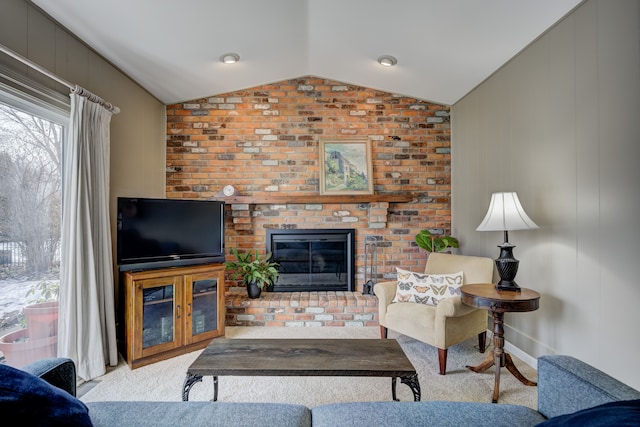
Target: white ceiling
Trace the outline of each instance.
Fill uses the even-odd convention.
[[[167,104],[220,94],[297,77],[312,75],[445,104],[455,103],[575,7],[582,0],[176,0],[30,0],[163,102]],[[394,55],[399,61],[395,67],[382,67],[375,61],[382,54]],[[228,51],[240,54],[240,61],[234,65],[222,64],[219,57]]]

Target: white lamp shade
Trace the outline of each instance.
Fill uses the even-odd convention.
[[[487,213],[481,224],[477,227],[476,231],[503,231],[518,230],[535,229],[539,228],[528,216],[525,212],[515,192],[503,192],[501,193],[493,193]]]

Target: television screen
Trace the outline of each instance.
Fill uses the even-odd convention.
[[[217,201],[137,198],[129,198],[119,197],[118,201],[117,224],[117,262],[121,271],[190,265],[214,262],[224,262],[224,202]]]

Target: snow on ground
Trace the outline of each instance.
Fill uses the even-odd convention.
[[[34,298],[30,295],[28,298],[26,295],[31,288],[40,281],[23,281],[19,282],[6,280],[0,280],[0,317],[2,317],[5,313],[14,311],[21,310],[24,305],[26,305],[29,298]]]
[[[40,281],[20,281],[0,280],[0,335],[9,330],[14,329],[19,322],[18,316],[24,306],[31,302],[34,297],[32,294],[27,297],[28,291]]]

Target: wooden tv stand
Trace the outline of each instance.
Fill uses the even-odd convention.
[[[140,271],[123,273],[123,300],[121,304],[123,311],[124,331],[123,354],[131,369],[206,347],[214,337],[224,336],[225,313],[224,290],[224,263],[211,264]]]

